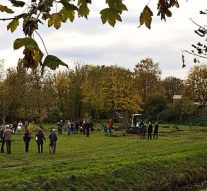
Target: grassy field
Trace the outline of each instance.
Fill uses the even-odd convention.
[[[187,184],[193,184],[207,179],[207,127],[193,127],[193,131],[189,131],[189,126],[180,126],[178,132],[170,128],[160,128],[160,136],[158,140],[137,140],[137,136],[133,135],[110,137],[104,136],[102,131],[93,132],[88,138],[80,134],[67,136],[65,133],[58,137],[57,148],[56,154],[49,154],[48,149],[48,139],[44,146],[44,153],[38,154],[35,140],[35,132],[31,141],[29,154],[24,152],[24,144],[22,139],[22,135],[13,135],[12,150],[12,155],[0,154],[0,190],[9,191],[61,191],[84,190],[170,190],[175,190]],[[114,132],[118,136],[121,132]],[[46,132],[46,139],[48,136],[48,132]]]

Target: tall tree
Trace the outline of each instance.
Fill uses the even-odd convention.
[[[182,93],[183,87],[183,81],[181,79],[171,76],[166,78],[163,81],[164,88],[166,92],[166,94],[168,101],[172,101],[173,95],[177,95]]]
[[[157,93],[149,95],[146,99],[145,105],[144,112],[146,116],[149,120],[156,120],[158,121],[162,113],[167,107],[167,100],[165,96],[166,95],[164,95],[160,93]]]
[[[69,117],[75,120],[78,120],[83,117],[83,105],[82,98],[83,100],[83,95],[81,87],[85,79],[84,76],[84,72],[82,68],[80,63],[76,63],[76,65],[75,70],[70,72],[69,74],[70,82],[69,87],[68,102],[68,107]]]
[[[87,77],[83,83],[82,89],[83,91],[83,102],[87,104],[90,109],[100,112],[107,111],[107,112],[120,111],[125,111],[136,112],[140,110],[140,104],[141,100],[139,94],[133,88],[133,84],[132,73],[128,70],[116,66],[104,67],[106,66],[99,67],[101,66],[93,67],[95,66],[89,68],[86,75]]]
[[[162,84],[161,86],[160,78],[161,72],[159,68],[159,64],[158,63],[154,63],[152,59],[151,58],[147,58],[142,60],[135,66],[134,73],[134,80],[135,84],[134,85],[137,90],[137,92],[138,90],[144,103],[145,101],[147,96],[158,91],[163,91]]]
[[[197,65],[199,66],[195,66],[191,69],[186,82],[185,87],[186,90],[185,91],[186,96],[191,98],[193,100],[198,102],[202,105],[205,106],[207,102],[207,65]]]
[[[4,106],[5,108],[4,97],[4,91],[3,87],[4,81],[4,72],[3,68],[4,64],[4,60],[2,59],[0,59],[0,108],[1,118],[3,125],[5,122],[5,111]]]
[[[57,96],[58,106],[59,112],[59,116],[64,118],[67,117],[62,115],[65,113],[66,113],[66,109],[67,105],[66,106],[67,101],[67,97],[69,89],[69,79],[68,72],[59,72],[55,74],[54,73],[53,80],[54,90]]]
[[[45,98],[44,103],[44,107],[46,110],[47,117],[43,119],[52,122],[56,122],[58,121],[60,112],[59,111],[59,105],[57,93],[54,87],[54,76],[49,73],[50,74],[45,75],[44,79],[44,83],[42,89],[42,94],[43,94]]]
[[[5,104],[4,105],[4,109],[6,113],[6,114],[10,116],[10,121],[12,118],[12,120],[16,118],[22,118],[25,113],[24,110],[25,98],[26,92],[25,94],[27,87],[26,89],[27,76],[25,68],[23,68],[22,64],[22,60],[19,60],[18,63],[16,70],[15,68],[8,69],[6,78],[4,81],[2,89],[3,89],[3,99]]]
[[[47,97],[52,97],[52,95],[47,94],[50,92],[46,92],[44,88],[46,77],[47,79],[47,75],[43,76],[42,77],[40,68],[37,68],[37,69],[28,74],[27,89],[26,93],[27,103],[26,108],[27,106],[27,111],[29,115],[28,117],[37,120],[35,121],[39,123],[40,127],[43,121],[43,120],[47,118],[49,104],[51,104],[51,108],[52,106],[52,102],[50,102],[51,100]],[[32,96],[32,100],[31,98]]]
[[[101,82],[102,71],[102,67],[98,66],[94,66],[86,65],[87,66],[83,66],[84,76],[84,80],[81,87],[82,91],[83,97],[82,101],[85,107],[86,107],[86,111],[91,114],[94,115],[96,111],[100,111],[103,109],[103,105],[101,97],[101,88],[102,80]]]
[[[191,131],[191,120],[194,113],[195,115],[196,107],[196,106],[193,102],[193,101],[186,97],[183,99],[182,100],[182,115],[186,116],[188,118],[189,122],[190,129]]]
[[[49,92],[45,85],[45,80],[48,76],[46,74],[44,78],[41,74],[41,71],[36,69],[35,71],[27,71],[23,66],[22,60],[19,60],[18,65],[16,69],[14,68],[8,69],[6,78],[3,82],[2,93],[4,104],[4,112],[7,117],[7,120],[12,121],[10,120],[27,119],[35,119],[36,121],[41,123],[47,116],[48,112],[53,106],[53,102],[51,101],[53,98],[52,94],[48,94]]]
[[[133,88],[133,77],[131,72],[130,71],[120,67],[109,67],[105,69],[104,74],[102,77],[103,81],[103,87],[104,103],[107,103],[108,105],[107,107],[111,110],[124,110],[132,112],[136,112],[140,110],[141,98],[138,91],[135,91],[137,90]],[[111,79],[109,80],[106,79]]]

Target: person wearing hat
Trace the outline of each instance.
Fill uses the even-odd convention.
[[[25,145],[25,152],[28,152],[29,150],[29,144],[31,139],[31,135],[28,129],[26,129],[26,131],[23,137],[23,138]]]
[[[9,126],[10,125],[7,125],[5,131],[4,129],[3,136],[6,143],[7,153],[7,154],[11,154],[11,138],[12,132],[13,132]]]
[[[46,140],[41,128],[40,127],[36,135],[36,140],[38,148],[38,153],[43,153],[43,148],[44,140],[46,143]]]
[[[49,153],[53,153],[54,154],[56,150],[57,134],[56,136],[55,129],[52,129],[50,134],[49,137],[50,141],[49,148]]]

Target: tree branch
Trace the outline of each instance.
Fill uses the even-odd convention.
[[[152,0],[148,0],[150,1],[146,4],[149,5],[151,1]]]
[[[197,23],[191,18],[190,19],[191,21],[200,28],[201,28],[206,31],[207,31],[207,29],[203,27]]]
[[[207,56],[203,56],[198,54],[193,53],[187,50],[182,50],[182,52],[186,52],[187,53],[195,56],[198,57],[202,58],[207,59]]]
[[[14,18],[0,18],[0,21],[4,21],[11,20],[15,19],[17,17],[12,17]]]
[[[48,56],[48,52],[45,44],[40,34],[35,30],[36,34],[38,35],[42,42],[45,50]]]

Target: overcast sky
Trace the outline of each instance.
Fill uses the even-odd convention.
[[[62,24],[62,28],[58,30],[51,28],[48,29],[46,25],[42,25],[39,32],[44,40],[49,54],[55,55],[68,64],[72,70],[75,62],[81,62],[85,64],[100,65],[116,65],[128,68],[133,71],[134,67],[140,60],[148,57],[159,63],[159,66],[162,72],[162,77],[173,76],[185,79],[190,68],[193,64],[192,57],[186,55],[186,68],[182,70],[181,50],[190,49],[193,42],[196,42],[200,39],[195,35],[194,31],[197,27],[188,19],[191,18],[202,25],[207,24],[203,21],[206,16],[199,16],[199,10],[207,8],[207,1],[205,0],[180,0],[180,9],[173,8],[173,18],[167,18],[167,22],[161,22],[159,17],[154,14],[152,24],[152,29],[150,30],[143,26],[138,28],[139,24],[138,20],[140,13],[149,0],[126,0],[124,1],[130,11],[123,14],[122,19],[122,23],[117,23],[114,28],[108,25],[103,25],[101,21],[99,13],[101,9],[105,7],[104,0],[93,0],[94,3],[91,6],[91,12],[88,20],[81,18],[76,19],[73,23]],[[6,30],[6,22],[0,22],[0,59],[4,59],[6,68],[16,65],[18,58],[22,56],[22,50],[14,51],[12,47],[14,39],[22,37],[21,26],[14,35]],[[156,1],[152,0],[149,5],[156,12]],[[39,43],[42,50],[44,52],[43,47],[37,36],[35,38]]]

